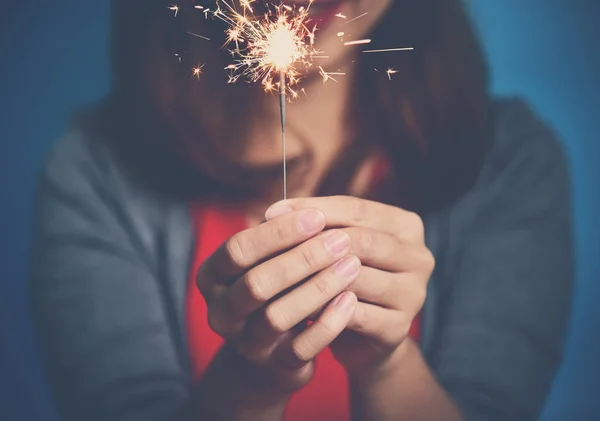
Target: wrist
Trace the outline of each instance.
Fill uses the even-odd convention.
[[[355,386],[361,386],[365,387],[383,381],[387,378],[398,373],[406,364],[406,362],[417,349],[416,345],[409,336],[398,346],[393,350],[383,359],[374,364],[356,372],[348,373],[350,383]]]
[[[250,364],[238,355],[233,348],[226,344],[219,351],[196,385],[193,397],[187,410],[188,415],[186,419],[209,419],[229,421],[243,420],[248,421],[281,421],[289,396],[282,393],[272,393],[268,390],[257,388],[251,380],[250,373],[253,369]]]
[[[236,352],[232,346],[225,344],[221,351],[223,359],[221,363],[227,367],[227,377],[230,384],[235,386],[238,398],[247,407],[258,407],[262,408],[273,407],[285,407],[293,393],[277,386],[270,369],[266,367],[259,367],[253,364]]]

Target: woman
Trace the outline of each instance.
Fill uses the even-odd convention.
[[[311,18],[321,24],[315,47],[330,56],[319,65],[346,74],[324,84],[315,70],[300,85],[308,93],[288,106],[289,200],[281,202],[278,102],[255,86],[228,84],[223,69],[232,59],[215,43],[189,36],[190,31],[218,41],[224,29],[219,20],[205,19],[198,4],[182,3],[176,17],[165,2],[137,1],[113,3],[114,87],[106,102],[83,114],[68,135],[51,151],[41,177],[31,292],[41,349],[54,395],[64,420],[426,420],[536,420],[561,358],[572,276],[569,180],[560,145],[521,101],[490,98],[482,56],[460,0],[314,0]],[[341,24],[351,39],[371,38],[373,49],[412,45],[414,53],[364,54],[358,48],[343,46],[338,36]],[[191,68],[206,62],[199,79],[192,77]],[[391,66],[399,71],[389,80],[384,70]]]

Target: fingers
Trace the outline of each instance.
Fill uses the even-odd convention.
[[[243,273],[269,257],[302,243],[322,230],[325,225],[324,217],[321,211],[308,209],[292,212],[274,220],[236,234],[227,241],[212,255],[208,258],[200,268],[197,275],[197,284],[200,290],[208,301],[221,290],[212,288],[221,285],[226,285],[234,281]]]
[[[357,276],[360,270],[360,262],[356,256],[347,256],[336,264],[322,271],[294,290],[269,304],[261,311],[252,315],[244,327],[241,337],[236,344],[247,358],[257,363],[265,362],[270,358],[273,351],[290,332],[294,330],[301,331],[305,326],[304,322],[311,313],[340,295],[343,291]],[[332,316],[327,316],[326,321]]]
[[[282,254],[259,265],[247,272],[232,285],[219,299],[218,305],[224,310],[219,313],[221,319],[215,321],[216,327],[224,332],[231,332],[240,327],[240,323],[256,310],[262,307],[280,293],[330,266],[347,254],[350,248],[350,238],[346,232],[339,230],[333,230],[313,238]],[[321,295],[331,291],[330,286],[323,286],[323,282],[319,276],[318,284],[323,290]],[[315,281],[307,283],[307,288],[311,288]]]
[[[380,346],[391,349],[401,343],[408,334],[413,319],[406,312],[388,309],[372,304],[359,302],[356,307],[348,324],[347,329],[367,337]]]
[[[280,361],[288,367],[301,367],[313,359],[336,338],[348,325],[357,306],[357,298],[352,292],[344,292],[329,304],[325,310],[315,322],[296,336],[292,341],[290,347],[283,348],[283,353],[280,357]]]
[[[396,274],[369,267],[363,266],[355,281],[349,286],[348,290],[354,292],[361,301],[380,306],[388,309],[399,310],[411,313],[417,313],[422,307],[426,297],[426,283],[421,278],[409,273],[402,273]]]
[[[280,333],[288,330],[297,325],[318,309],[325,305],[337,296],[355,280],[359,273],[361,267],[360,260],[355,256],[347,256],[336,264],[326,269],[292,291],[267,306],[264,311],[265,325],[269,330]]]
[[[392,273],[366,266],[361,266],[360,270],[356,278],[347,288],[347,290],[353,292],[361,302],[377,305],[387,309],[398,310],[415,314],[419,312],[425,302],[426,294],[427,282],[411,273]],[[310,320],[315,320],[321,313],[324,306],[312,312],[308,318]]]
[[[280,215],[283,209],[290,209],[295,210],[309,208],[320,209],[325,215],[328,227],[337,227],[352,226],[370,228],[392,234],[411,242],[422,242],[424,238],[423,222],[417,214],[392,206],[349,196],[332,196],[330,197],[304,198],[292,199],[276,203],[264,214],[267,220],[273,219],[273,215]]]
[[[349,227],[343,230],[349,234],[351,241],[351,253],[356,255],[360,258],[363,265],[372,267],[387,271],[398,272],[410,269],[410,270],[422,272],[429,275],[433,269],[434,263],[433,255],[424,245],[420,246],[402,240],[395,236],[388,233],[368,228]]]

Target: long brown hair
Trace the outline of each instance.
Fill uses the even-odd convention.
[[[483,55],[461,0],[395,0],[369,37],[377,43],[372,48],[406,45],[416,47],[413,52],[406,54],[364,54],[359,57],[354,82],[353,104],[349,104],[348,115],[356,128],[356,136],[329,172],[319,190],[319,194],[342,194],[346,192],[348,182],[368,150],[372,148],[384,153],[391,165],[390,175],[383,184],[378,199],[420,212],[431,210],[447,204],[463,194],[475,181],[484,156],[489,135],[487,77]],[[113,0],[112,56],[113,74],[113,91],[106,105],[101,127],[110,128],[115,144],[129,161],[127,166],[142,171],[144,180],[172,194],[180,193],[195,198],[218,194],[240,197],[259,194],[280,177],[279,169],[251,169],[231,160],[218,143],[205,141],[206,134],[202,125],[193,120],[187,109],[190,101],[207,109],[219,110],[209,104],[216,99],[211,90],[218,85],[220,99],[243,110],[255,96],[251,88],[225,88],[226,75],[219,66],[205,70],[203,88],[189,88],[189,71],[196,62],[197,48],[205,48],[201,53],[215,57],[222,52],[207,51],[210,47],[199,47],[186,30],[185,12],[194,2],[183,2],[179,20],[168,13],[165,2],[157,0]],[[178,126],[198,134],[193,141],[182,139],[172,125],[160,118],[152,101],[151,89],[167,89],[168,106],[178,117]],[[376,77],[373,68],[385,70],[391,65],[401,71],[392,83],[385,77]],[[160,80],[154,85],[144,77],[149,66],[160,66]],[[237,119],[231,130],[243,130],[244,122]],[[222,31],[213,23],[206,31]],[[158,57],[160,62],[149,63],[149,56]],[[226,144],[228,148],[239,147],[234,142]],[[147,53],[159,49],[158,55]]]

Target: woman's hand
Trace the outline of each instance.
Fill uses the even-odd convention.
[[[326,347],[348,326],[357,304],[356,294],[345,290],[355,281],[360,269],[360,260],[351,254],[350,233],[339,229],[322,232],[325,227],[325,217],[320,210],[302,209],[234,235],[224,244],[200,267],[197,277],[197,284],[207,303],[209,325],[217,332],[244,362],[250,362],[247,373],[253,389],[261,395],[280,396],[288,395],[299,389],[310,379],[313,369],[312,359]],[[323,306],[327,307],[309,327],[305,322],[308,317]]]
[[[424,230],[422,221],[416,214],[394,207],[356,198],[338,197],[295,199],[277,203],[267,211],[266,218],[274,222],[288,216],[286,212],[296,212],[301,209],[312,208],[320,209],[324,213],[327,227],[340,229],[348,234],[351,240],[350,253],[359,257],[363,265],[357,278],[346,290],[356,293],[360,301],[357,305],[348,324],[346,331],[333,342],[332,349],[337,358],[346,368],[350,374],[377,373],[389,366],[390,356],[402,354],[401,346],[407,337],[412,322],[424,304],[427,284],[434,267],[434,258],[424,243]]]

